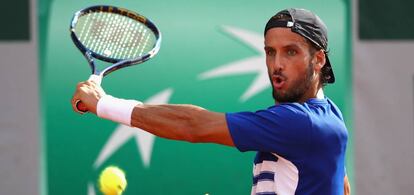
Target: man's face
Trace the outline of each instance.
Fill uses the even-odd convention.
[[[308,95],[311,86],[315,76],[314,64],[312,63],[313,57],[310,53],[309,45],[303,37],[293,32],[288,28],[273,28],[268,30],[265,36],[265,41],[266,63],[270,80],[273,87],[273,96],[276,101],[280,103],[283,102],[298,102]]]

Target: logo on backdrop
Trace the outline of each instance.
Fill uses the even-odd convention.
[[[199,75],[199,79],[211,79],[217,77],[225,76],[229,76],[252,73],[256,73],[257,75],[255,79],[241,96],[240,101],[244,102],[271,86],[268,79],[267,69],[265,65],[265,54],[263,51],[263,35],[243,29],[229,26],[224,26],[223,29],[231,36],[236,38],[246,45],[257,51],[260,55],[244,59],[220,66],[217,68],[206,72]]]

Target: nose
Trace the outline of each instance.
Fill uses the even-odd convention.
[[[275,70],[279,71],[283,70],[284,66],[282,58],[279,53],[275,55],[274,58],[273,62],[273,66]]]

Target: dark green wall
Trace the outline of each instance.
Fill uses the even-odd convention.
[[[388,1],[368,0],[358,1],[359,7],[359,35],[360,39],[365,40],[414,40],[414,26],[413,21],[414,17],[412,11],[413,6],[414,8],[414,1],[410,0],[398,0]]]
[[[0,31],[0,41],[5,41],[26,40],[30,40],[30,21],[29,14],[30,16],[29,4],[29,0],[7,0],[2,2],[2,10],[0,13],[0,18],[2,18],[3,26]]]

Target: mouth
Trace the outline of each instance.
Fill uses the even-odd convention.
[[[280,75],[274,75],[273,77],[272,75],[272,80],[274,88],[277,89],[282,89],[286,82],[286,78]]]

